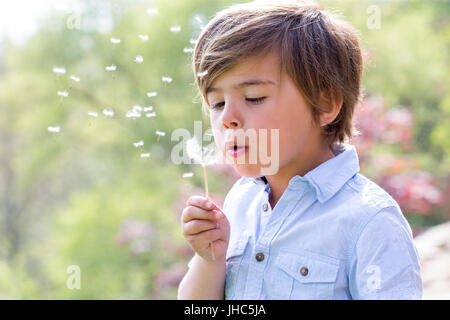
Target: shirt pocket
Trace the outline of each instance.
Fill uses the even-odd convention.
[[[334,290],[339,268],[339,260],[334,258],[307,251],[303,250],[296,252],[281,251],[276,261],[276,265],[281,271],[277,280],[276,285],[275,292],[278,291],[281,299],[296,299],[294,300],[307,299],[312,300],[314,299],[325,300],[334,298]]]
[[[239,237],[235,243],[228,249],[226,259],[226,268],[225,291],[225,299],[233,299],[236,292],[236,288],[238,284],[239,271],[241,266],[244,253],[249,239],[249,235],[247,232],[243,232]]]

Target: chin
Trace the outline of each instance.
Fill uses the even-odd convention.
[[[262,175],[260,166],[254,165],[233,164],[232,166],[237,173],[242,176],[244,176],[250,178],[254,178],[261,177]]]

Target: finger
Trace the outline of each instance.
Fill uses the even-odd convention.
[[[210,242],[213,242],[223,238],[223,231],[219,229],[215,229],[211,230],[205,231],[195,235],[187,235],[186,238],[194,247],[208,247]]]
[[[195,206],[188,206],[183,209],[182,213],[181,218],[182,223],[185,223],[195,219],[214,220],[216,219],[214,212],[210,211],[206,211],[203,209],[199,208]]]
[[[195,219],[183,224],[183,235],[187,236],[188,235],[195,235],[200,233],[206,231],[214,229],[218,227],[218,223],[216,222],[211,221],[207,220],[201,220]]]
[[[207,197],[199,196],[193,196],[189,197],[186,203],[187,206],[198,206],[196,207],[202,208],[206,210],[211,210],[214,206],[213,202],[206,198]]]

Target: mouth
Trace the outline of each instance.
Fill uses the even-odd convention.
[[[227,154],[235,158],[248,151],[248,146],[244,145],[238,145],[235,143],[227,143],[226,146],[226,150]]]

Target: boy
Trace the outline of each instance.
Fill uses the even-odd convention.
[[[189,271],[179,285],[178,299],[420,299],[422,292],[419,263],[410,228],[398,205],[384,190],[359,173],[359,163],[355,148],[344,142],[354,135],[352,120],[354,109],[361,97],[361,80],[363,65],[359,40],[353,28],[315,5],[297,2],[277,4],[254,2],[233,6],[221,12],[205,27],[195,47],[193,65],[197,83],[209,112],[211,125],[217,145],[228,159],[240,160],[232,166],[242,177],[236,182],[226,196],[223,209],[199,196],[190,196],[181,218],[183,234],[196,253],[189,265]],[[261,129],[278,130],[278,170],[272,174],[261,175],[263,167],[259,156],[256,162],[249,161],[250,152],[259,148],[255,142],[236,142],[236,132],[254,130],[261,149]]]

